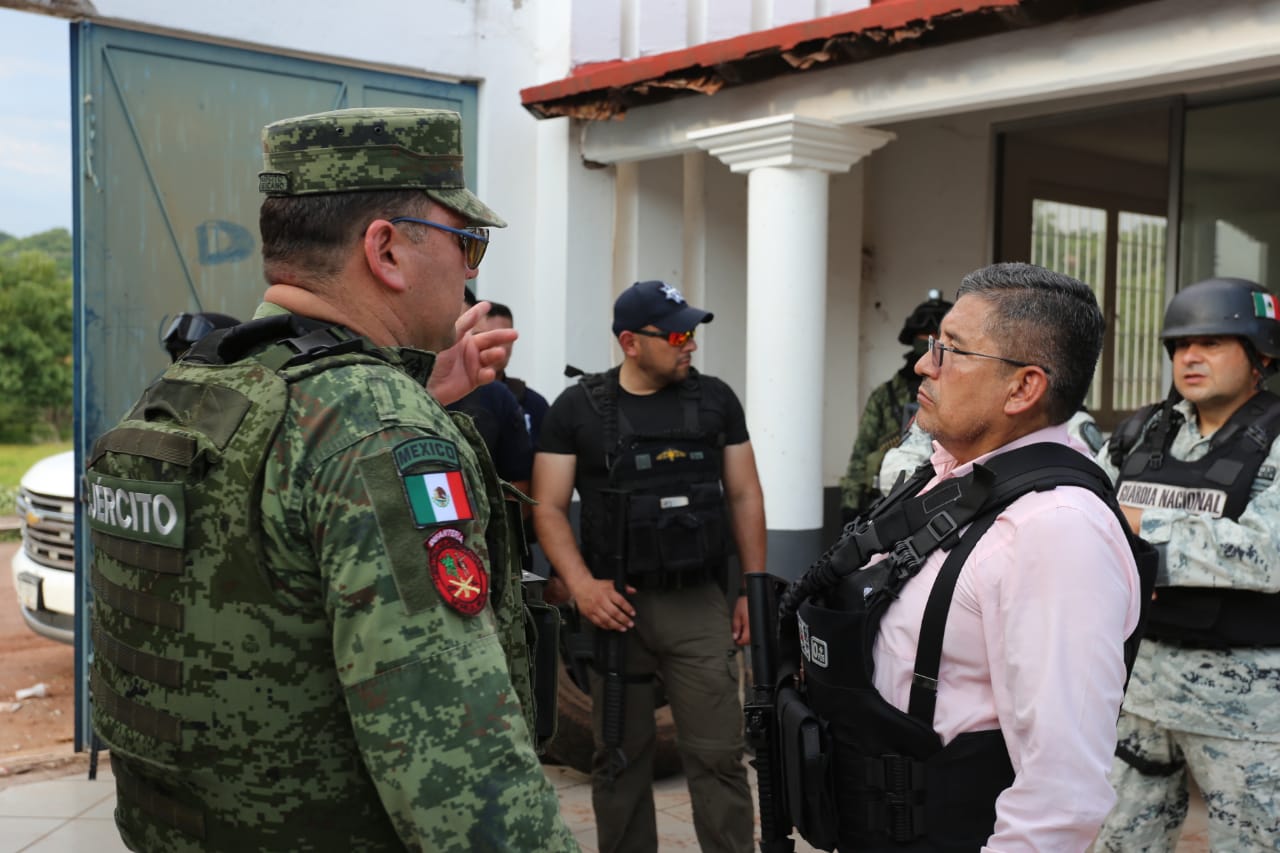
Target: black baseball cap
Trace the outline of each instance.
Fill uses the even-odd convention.
[[[635,283],[621,294],[614,303],[612,331],[616,337],[623,331],[636,331],[650,324],[666,332],[683,332],[693,330],[698,324],[712,322],[714,313],[691,307],[677,288],[659,280],[649,280]]]

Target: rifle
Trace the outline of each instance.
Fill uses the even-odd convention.
[[[623,745],[626,692],[626,648],[627,638],[624,632],[597,629],[597,658],[603,677],[602,698],[603,702],[602,737],[604,748],[608,752],[606,772],[609,781],[613,783],[629,764]],[[627,528],[627,495],[624,491],[605,489],[601,496],[612,506],[606,516],[612,525],[610,553],[607,557],[607,566],[612,572],[612,579],[616,590],[625,596],[626,586],[625,575]]]
[[[761,853],[794,853],[794,843],[791,834],[793,824],[787,804],[776,703],[779,652],[778,645],[778,581],[767,573],[749,573],[745,575],[751,640],[752,685],[748,702],[744,706],[746,736],[755,754],[751,764],[756,769],[761,831]]]

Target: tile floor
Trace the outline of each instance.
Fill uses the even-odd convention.
[[[109,766],[104,759],[98,779],[90,782],[83,774],[63,778],[16,785],[0,791],[0,853],[121,853],[126,850],[116,832],[113,817],[115,789]],[[655,797],[661,853],[698,850],[684,777],[679,775],[655,784]],[[567,767],[547,766],[546,773],[557,790],[565,819],[586,853],[596,853],[594,819],[592,815],[589,778]],[[1204,806],[1197,795],[1177,853],[1202,853],[1208,849],[1204,836]],[[797,839],[796,853],[811,853],[815,849]],[[755,774],[749,770],[754,796]]]
[[[108,762],[102,761],[98,779],[90,782],[83,774],[57,779],[15,785],[0,792],[0,853],[122,853],[127,850],[116,833],[113,817],[115,790]],[[684,776],[676,776],[655,784],[655,798],[661,853],[698,850]],[[558,793],[565,819],[586,853],[596,853],[595,824],[592,812],[589,777],[569,768],[548,765],[546,772]],[[796,853],[808,853],[814,849],[799,841]]]

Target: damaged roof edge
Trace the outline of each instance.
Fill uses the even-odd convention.
[[[1076,13],[1143,0],[897,0],[852,11],[646,57],[580,66],[570,77],[521,90],[521,102],[536,118],[568,117],[594,121],[621,117],[628,109],[692,94],[713,94],[723,89],[781,76],[869,60],[909,47],[925,47],[1050,22]]]

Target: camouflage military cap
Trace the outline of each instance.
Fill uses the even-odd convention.
[[[269,196],[292,196],[330,193],[421,188],[430,198],[464,216],[470,224],[504,227],[507,223],[465,187],[460,114],[450,110],[407,108],[353,108],[290,118],[267,125],[263,130],[264,171],[259,174],[259,190]]]

